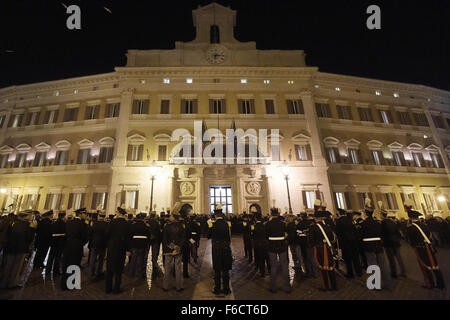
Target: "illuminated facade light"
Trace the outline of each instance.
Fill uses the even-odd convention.
[[[243,78],[242,80],[241,78],[241,83],[247,83],[247,79]]]
[[[55,96],[59,96],[60,94],[59,90],[58,92],[57,90],[54,94]]]
[[[379,96],[381,95],[381,91],[377,90],[376,89],[375,93],[378,97]]]
[[[342,90],[338,87],[336,87],[335,89],[336,91],[340,91]]]
[[[73,94],[78,94],[79,90],[78,92],[78,89],[75,89],[73,92]]]
[[[140,82],[141,84],[145,84],[146,82],[146,80],[145,79],[141,79]]]
[[[169,84],[170,83],[170,79],[168,78],[164,78],[163,81],[164,84]]]
[[[270,80],[264,80],[265,85],[266,84],[269,84],[270,82]]]
[[[316,85],[313,86],[316,88],[320,88],[320,86],[316,84]]]
[[[193,83],[193,79],[191,78],[186,78],[186,83],[190,83],[189,84]]]
[[[288,80],[288,84],[293,84],[295,82],[292,80]]]
[[[398,93],[394,93],[393,95],[395,98],[399,98],[399,94]]]

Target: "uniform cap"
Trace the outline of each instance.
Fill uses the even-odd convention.
[[[42,216],[42,217],[46,217],[51,216],[54,214],[53,210],[49,210],[49,211],[43,213]]]
[[[327,208],[325,207],[327,207],[327,203],[325,201],[321,201],[321,207]]]
[[[271,207],[270,212],[272,216],[278,216],[280,212],[279,209],[280,208],[272,208]]]
[[[320,199],[316,199],[314,203],[314,206],[316,206],[320,207],[321,205],[321,200]]]
[[[251,209],[252,214],[253,213],[257,213],[257,211],[256,207],[253,206]]]

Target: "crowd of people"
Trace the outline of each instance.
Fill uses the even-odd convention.
[[[414,210],[412,201],[406,200],[404,205],[409,218],[399,220],[382,209],[374,215],[374,210],[370,199],[366,199],[364,210],[358,211],[348,211],[340,209],[334,216],[328,211],[326,203],[316,199],[313,212],[287,213],[281,214],[279,208],[271,208],[270,214],[264,216],[253,207],[249,214],[224,214],[219,204],[213,214],[196,214],[184,211],[179,203],[165,212],[140,213],[136,215],[129,213],[122,207],[118,207],[116,213],[107,215],[101,208],[90,214],[83,208],[67,214],[63,211],[55,212],[51,210],[41,214],[37,211],[29,210],[1,215],[0,223],[0,289],[10,289],[23,286],[31,269],[44,270],[46,276],[61,277],[61,290],[68,290],[69,266],[80,266],[86,247],[88,251],[87,261],[88,273],[92,281],[105,280],[105,293],[120,293],[122,275],[125,271],[129,277],[145,279],[147,275],[147,267],[150,263],[152,279],[162,278],[163,291],[169,291],[171,277],[175,277],[176,291],[184,291],[183,278],[189,278],[189,265],[191,258],[196,264],[201,236],[211,239],[214,284],[213,293],[226,295],[231,292],[229,272],[232,268],[234,258],[231,243],[232,234],[242,234],[244,253],[248,263],[252,263],[261,277],[270,276],[270,291],[275,293],[277,289],[277,278],[281,277],[283,291],[290,293],[289,259],[300,278],[320,277],[321,290],[338,290],[336,276],[344,271],[347,278],[362,277],[368,266],[377,265],[381,272],[381,289],[392,289],[392,278],[407,278],[407,270],[400,251],[402,240],[406,240],[415,250],[419,266],[424,276],[424,287],[445,289],[445,284],[436,256],[436,247],[450,246],[450,219],[430,216],[423,218],[421,213]],[[160,269],[161,257],[164,265]]]

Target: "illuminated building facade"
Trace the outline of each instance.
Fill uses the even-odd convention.
[[[16,209],[35,208],[39,210],[86,207],[92,211],[101,203],[108,212],[123,204],[136,211],[149,211],[152,177],[154,173],[153,203],[157,213],[178,201],[193,208],[194,212],[209,212],[216,203],[222,203],[228,212],[241,212],[255,206],[265,214],[273,204],[283,209],[289,206],[283,165],[287,167],[291,207],[296,214],[305,206],[311,208],[316,196],[326,201],[329,209],[360,209],[365,196],[371,197],[377,209],[377,201],[382,200],[386,209],[404,216],[402,201],[411,196],[419,210],[449,216],[450,198],[449,166],[450,144],[450,92],[423,86],[324,73],[305,65],[305,52],[297,50],[257,50],[255,42],[238,42],[233,35],[236,12],[214,3],[192,11],[197,36],[192,42],[177,42],[172,50],[128,50],[126,65],[106,74],[17,86],[0,89],[0,207],[6,207],[13,202]],[[268,164],[175,164],[171,152],[177,143],[169,139],[175,129],[186,128],[193,133],[195,120],[202,121],[207,128],[231,129],[234,120],[236,128],[279,129],[278,138],[280,142],[279,152],[269,151],[263,156],[270,160]]]

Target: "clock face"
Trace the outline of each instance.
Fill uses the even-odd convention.
[[[225,48],[221,46],[214,46],[210,48],[209,48],[206,53],[206,60],[210,63],[214,64],[218,64],[222,63],[226,60],[227,56],[227,53]]]

